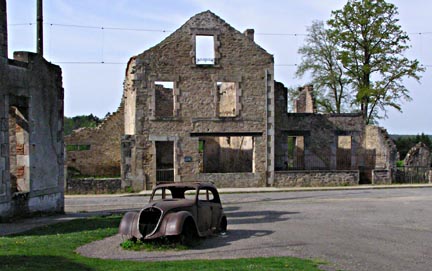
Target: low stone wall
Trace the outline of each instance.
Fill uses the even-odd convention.
[[[391,184],[392,182],[392,178],[391,173],[389,170],[385,169],[376,169],[372,171],[372,184],[385,184],[383,185]]]
[[[430,184],[432,184],[432,170],[429,170],[429,172],[428,179]]]
[[[255,173],[201,173],[196,176],[197,179],[193,181],[208,182],[212,182],[219,188],[236,188],[255,187],[259,187],[264,186],[263,179],[261,174]]]
[[[88,178],[83,178],[81,179],[68,179],[66,185],[66,189],[65,193],[70,194],[102,194],[115,193],[122,192],[121,183],[121,178],[106,178],[102,179]]]
[[[275,187],[309,187],[332,186],[350,186],[359,184],[359,171],[341,171],[285,171],[275,172]]]

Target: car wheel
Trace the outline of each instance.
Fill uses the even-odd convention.
[[[220,231],[221,233],[225,233],[227,230],[227,221],[226,217],[222,217],[220,224]]]
[[[193,219],[187,219],[184,223],[183,227],[182,232],[179,236],[179,243],[186,246],[191,246],[195,244],[198,240],[198,236],[195,224],[192,220]]]

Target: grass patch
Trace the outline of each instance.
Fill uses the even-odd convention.
[[[319,270],[318,266],[322,262],[286,257],[258,258],[225,260],[194,260],[182,261],[148,262],[121,261],[86,258],[74,252],[79,246],[117,234],[121,216],[111,216],[109,217],[95,217],[51,225],[29,231],[25,233],[12,236],[0,237],[0,270],[34,270],[39,271],[62,270],[86,270],[90,271],[101,270],[144,270],[148,271],[157,270],[177,271],[188,270],[218,270],[223,271],[236,270],[283,270],[292,271],[297,270],[314,271]]]

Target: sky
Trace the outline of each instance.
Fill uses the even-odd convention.
[[[255,29],[255,42],[275,57],[275,79],[283,83],[288,87],[296,87],[307,84],[310,80],[307,76],[303,78],[295,78],[296,64],[301,63],[301,56],[296,52],[303,43],[307,29],[315,20],[326,20],[330,18],[331,11],[342,8],[346,1],[336,0],[196,0],[44,0],[44,57],[49,61],[61,66],[63,73],[63,84],[65,91],[65,116],[71,116],[92,114],[102,117],[117,110],[122,96],[126,64],[129,58],[153,47],[197,13],[210,10],[241,32],[249,28]],[[432,1],[424,0],[388,0],[398,7],[400,23],[403,30],[409,33],[412,48],[405,55],[412,59],[416,58],[427,68],[420,81],[406,80],[405,84],[409,90],[413,101],[403,102],[402,109],[403,113],[390,109],[387,113],[388,119],[378,121],[379,125],[385,128],[392,134],[432,134],[432,120],[427,112],[431,112],[432,91],[432,26],[429,22],[432,8]],[[36,0],[7,0],[9,56],[11,58],[14,51],[36,51]]]

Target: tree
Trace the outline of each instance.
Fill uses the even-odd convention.
[[[420,79],[419,73],[425,70],[417,60],[410,60],[402,55],[408,48],[409,37],[401,28],[396,17],[398,13],[396,6],[381,0],[350,0],[343,8],[332,12],[332,18],[327,22],[330,27],[329,34],[338,45],[340,49],[339,56],[348,77],[356,92],[355,103],[359,105],[366,123],[371,123],[375,119],[380,118],[378,108],[385,113],[388,106],[401,111],[400,99],[410,100],[408,90],[403,84],[403,78],[409,78]]]
[[[64,119],[64,134],[67,135],[71,134],[73,130],[80,128],[86,127],[93,128],[97,127],[102,121],[102,120],[92,114],[88,115],[85,115],[77,116],[70,118],[65,116]]]
[[[348,103],[350,95],[348,87],[348,80],[344,74],[342,63],[339,61],[337,53],[338,50],[336,42],[330,38],[328,30],[326,30],[322,21],[314,21],[308,31],[309,33],[306,39],[306,44],[297,51],[303,56],[301,64],[297,67],[296,75],[302,77],[306,72],[310,71],[313,79],[312,83],[316,92],[317,104],[322,111],[329,113],[342,113],[344,111],[344,106]]]
[[[335,62],[341,65],[328,70],[329,65],[319,44],[323,43],[323,39],[319,40],[309,39],[308,43],[312,42],[309,46],[319,58],[312,60],[314,64],[320,66],[321,71],[327,71],[326,76],[321,78],[314,73],[314,66],[309,65],[306,69],[313,72],[314,80],[324,85],[331,81],[332,73],[336,74],[340,73],[343,79],[344,87],[350,89],[354,95],[350,104],[358,106],[363,115],[366,124],[372,123],[378,119],[385,117],[387,109],[391,107],[401,111],[401,100],[410,100],[409,92],[402,82],[405,78],[421,79],[419,74],[425,70],[417,60],[408,60],[403,54],[409,47],[409,37],[401,28],[396,17],[398,13],[396,6],[381,0],[349,0],[345,6],[340,10],[333,11],[331,17],[327,22],[328,30],[324,30],[325,37],[333,47],[336,60]],[[313,35],[314,28],[311,28],[309,38]],[[351,92],[344,89],[345,94]],[[384,116],[379,115],[384,112]],[[307,56],[304,61],[308,60]]]

